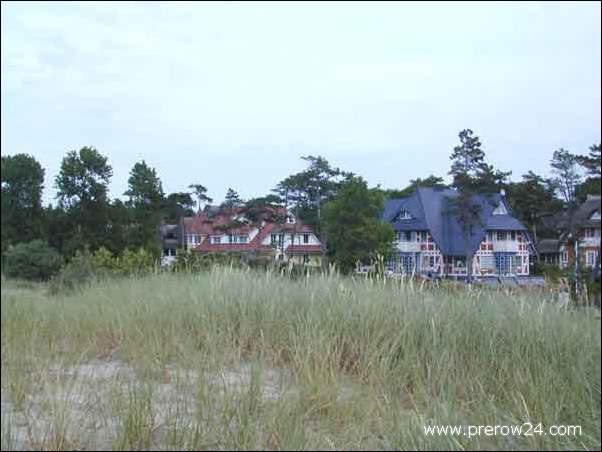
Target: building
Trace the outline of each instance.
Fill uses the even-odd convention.
[[[285,209],[267,209],[251,221],[242,208],[221,208],[217,206],[209,206],[192,217],[183,218],[180,225],[163,225],[162,229],[167,234],[180,235],[168,241],[167,236],[163,240],[163,261],[165,265],[173,260],[178,248],[206,254],[213,253],[236,253],[249,256],[270,258],[276,261],[315,266],[320,265],[321,245],[312,228],[286,213]],[[179,247],[171,246],[180,243]]]
[[[394,273],[403,274],[419,274],[444,277],[463,277],[467,276],[463,227],[456,215],[452,214],[451,201],[459,195],[455,190],[425,187],[421,187],[405,198],[386,200],[383,219],[391,223],[396,232],[395,250],[388,264],[388,269]],[[535,250],[527,230],[522,223],[513,216],[502,192],[498,194],[475,195],[474,200],[480,207],[481,223],[474,228],[469,245],[473,258],[473,276],[528,276],[530,257]]]
[[[582,268],[590,269],[600,265],[599,257],[601,240],[601,196],[588,195],[587,199],[573,211],[566,210],[546,219],[546,226],[556,230],[558,235],[558,239],[543,239],[538,244],[542,262],[556,264],[565,269],[574,267],[577,255]]]

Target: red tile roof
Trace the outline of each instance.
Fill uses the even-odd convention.
[[[306,253],[310,254],[313,253],[321,253],[321,246],[319,245],[290,245],[285,249],[286,253],[294,254],[301,253],[305,254]]]
[[[243,209],[239,208],[224,209],[212,215],[205,211],[201,211],[194,217],[185,219],[186,234],[197,234],[206,236],[202,244],[192,248],[197,251],[204,252],[246,252],[255,250],[268,252],[273,250],[270,246],[261,245],[265,238],[272,233],[313,233],[311,227],[300,222],[293,224],[278,224],[269,221],[269,214],[264,217],[265,222],[263,228],[256,224],[235,223],[233,219],[239,214],[243,214]],[[248,243],[237,243],[233,244],[225,243],[215,244],[209,243],[209,236],[218,235],[224,236],[231,235],[247,235],[257,228],[260,229],[257,235]],[[309,253],[320,252],[320,245],[295,245],[293,250],[289,245],[290,252]],[[273,209],[275,213],[283,214],[284,209]]]

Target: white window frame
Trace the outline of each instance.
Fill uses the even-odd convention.
[[[492,214],[495,215],[508,215],[508,211],[505,206],[501,201],[500,204],[494,209]]]
[[[412,215],[405,209],[403,209],[397,214],[396,219],[396,221],[405,220],[409,220],[413,219]]]
[[[594,250],[587,250],[586,253],[586,265],[589,267],[594,267],[596,260],[596,256],[597,252]]]

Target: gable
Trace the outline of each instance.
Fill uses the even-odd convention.
[[[506,207],[503,202],[500,202],[495,208],[492,213],[492,215],[508,215],[508,211]]]

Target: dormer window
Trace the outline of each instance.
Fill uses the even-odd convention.
[[[504,204],[502,203],[501,203],[494,209],[493,214],[494,215],[507,215],[508,213],[508,212]]]
[[[409,212],[407,210],[403,209],[397,214],[396,218],[395,216],[395,221],[405,220],[409,220],[413,219],[413,218]]]
[[[592,220],[600,220],[601,218],[601,212],[598,210],[593,213],[590,218]]]
[[[287,215],[286,220],[287,223],[290,224],[295,224],[296,222],[295,216],[293,215]]]

